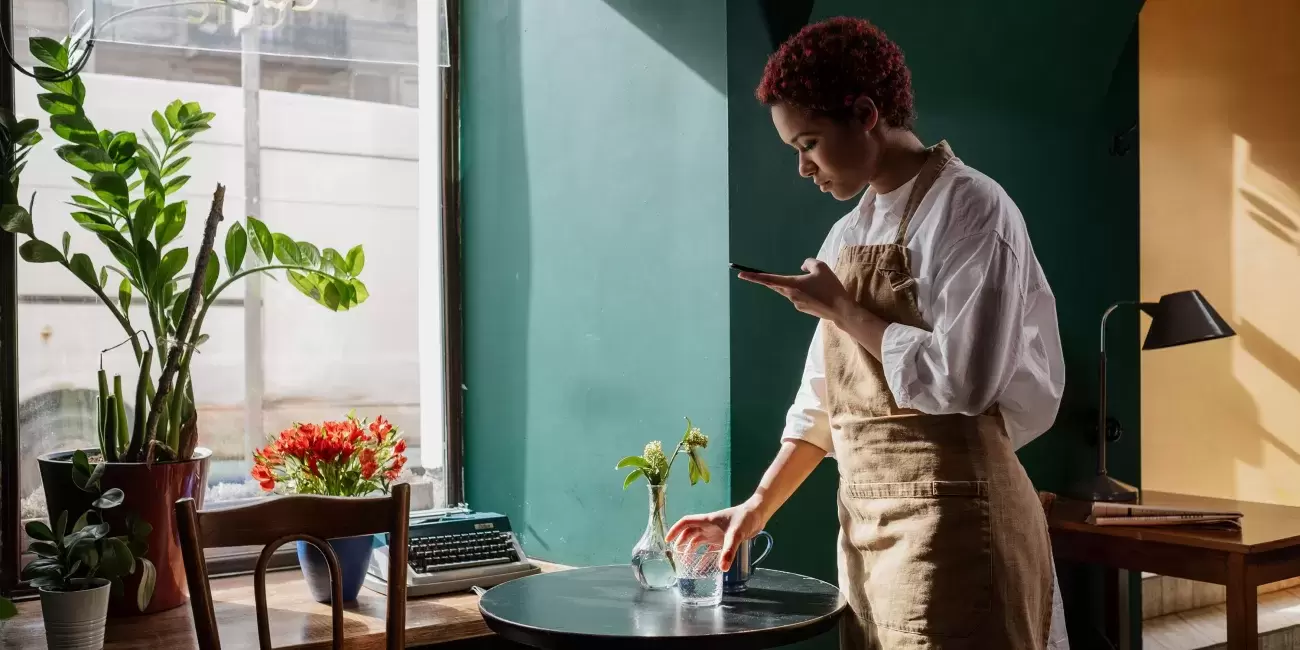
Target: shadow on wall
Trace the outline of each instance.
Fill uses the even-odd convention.
[[[526,493],[528,469],[523,438],[528,418],[528,325],[530,321],[532,276],[530,198],[523,94],[521,9],[517,3],[504,0],[478,0],[464,4],[463,22],[475,25],[475,38],[463,38],[462,113],[491,128],[469,128],[462,130],[463,212],[474,216],[463,221],[463,257],[492,261],[475,265],[465,278],[465,336],[465,394],[466,432],[492,432],[492,435],[465,435],[467,494],[509,516],[515,529],[536,549],[550,550],[528,525]]]
[[[613,9],[706,81],[718,92],[725,95],[727,91],[727,62],[725,57],[717,57],[717,47],[712,44],[718,36],[714,31],[714,25],[692,19],[698,13],[694,8],[700,0],[657,0],[650,2],[643,0],[601,0]]]
[[[1300,8],[1289,0],[1261,0],[1253,12],[1240,12],[1208,0],[1149,2],[1142,16],[1142,281],[1144,298],[1186,288],[1200,288],[1240,335],[1227,341],[1143,355],[1143,475],[1145,488],[1300,506],[1300,302],[1300,192],[1300,125],[1300,48],[1289,35],[1300,29]]]

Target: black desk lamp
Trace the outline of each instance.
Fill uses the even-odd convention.
[[[1096,475],[1078,484],[1073,492],[1075,497],[1092,501],[1119,502],[1135,502],[1139,494],[1138,489],[1107,475],[1106,448],[1110,427],[1107,409],[1107,378],[1106,327],[1109,316],[1120,306],[1135,304],[1153,319],[1142,349],[1149,350],[1165,348],[1234,336],[1234,332],[1197,290],[1190,290],[1162,296],[1158,303],[1137,303],[1130,301],[1116,303],[1106,310],[1101,320],[1099,416],[1097,431],[1098,458]]]

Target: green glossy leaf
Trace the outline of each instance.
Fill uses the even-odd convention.
[[[28,547],[28,552],[36,554],[45,557],[56,557],[60,554],[57,546],[51,542],[39,541],[32,541]]]
[[[74,220],[85,229],[92,232],[116,235],[120,237],[118,230],[109,224],[108,220],[98,215],[86,212],[75,212],[70,214]]]
[[[188,163],[191,159],[188,157],[182,157],[168,163],[167,165],[162,171],[162,176],[170,176],[176,173]]]
[[[85,207],[97,211],[107,211],[108,209],[106,205],[97,199],[88,196],[80,195],[73,195],[71,198],[73,203],[79,206]]]
[[[298,258],[303,265],[315,268],[319,266],[321,262],[321,256],[318,248],[310,243],[304,242],[298,242]]]
[[[110,525],[104,522],[87,526],[83,531],[87,536],[93,540],[103,539],[110,531]]]
[[[154,127],[161,137],[165,144],[170,144],[171,140],[171,130],[165,117],[157,111],[154,111],[151,118]]]
[[[202,291],[202,296],[209,296],[215,287],[219,278],[221,269],[219,258],[214,254],[209,256],[207,265],[205,271],[205,276]]]
[[[133,570],[135,560],[129,548],[124,541],[116,537],[102,539],[99,566],[99,576],[110,579],[119,578],[128,574]]]
[[[292,265],[301,265],[302,261],[299,255],[299,249],[297,243],[285,234],[281,233],[274,233],[274,248],[275,258],[283,264]]]
[[[36,66],[32,68],[32,73],[40,87],[52,93],[65,94],[77,98],[76,90],[73,79],[65,79],[66,74],[62,71],[43,66]],[[82,96],[84,99],[84,88]]]
[[[93,506],[100,509],[108,509],[120,506],[124,499],[124,494],[122,490],[117,488],[111,488],[93,502]]]
[[[365,256],[364,251],[361,245],[357,245],[350,250],[347,255],[348,268],[351,275],[355,276],[359,276],[364,268],[365,264]]]
[[[0,620],[4,620],[12,618],[18,615],[18,611],[16,605],[10,600],[6,598],[0,597]]]
[[[164,246],[173,241],[183,232],[186,224],[186,203],[182,201],[167,205],[164,209],[155,231],[155,238],[160,246]]]
[[[179,117],[180,111],[183,105],[180,100],[175,100],[166,107],[166,119],[169,125],[174,129],[179,128],[182,124]]]
[[[203,112],[200,105],[196,102],[188,102],[183,105],[179,114],[183,122],[184,121],[189,121],[201,118]]]
[[[98,286],[96,270],[89,256],[83,253],[78,253],[72,256],[69,266],[75,276],[89,286]]]
[[[101,267],[99,277],[99,285],[101,289],[106,288],[108,281],[108,274],[107,269]]]
[[[157,573],[155,567],[149,559],[141,557],[137,560],[141,563],[142,571],[140,582],[137,593],[137,606],[140,611],[144,611],[148,606],[152,599],[155,589]]]
[[[178,176],[167,182],[165,186],[165,194],[170,195],[179,191],[187,184],[190,179],[190,176]]]
[[[155,277],[158,268],[159,260],[157,249],[149,241],[145,241],[140,244],[137,254],[140,275],[148,281]]]
[[[180,322],[183,315],[184,307],[188,297],[187,293],[183,292],[173,298],[171,302],[168,314],[171,325],[174,330],[179,330]]]
[[[26,209],[19,205],[5,205],[0,208],[0,228],[7,232],[17,234],[23,234],[29,237],[35,237],[31,215]]]
[[[54,529],[57,533],[58,536],[62,536],[68,530],[67,525],[68,515],[68,511],[62,511],[56,521],[56,525]]]
[[[290,270],[285,272],[289,283],[301,292],[314,300],[320,300],[322,296],[320,289],[305,274]]]
[[[132,243],[137,247],[151,235],[159,221],[157,204],[151,200],[140,201],[136,209],[130,226]],[[163,246],[164,242],[158,241],[159,247]]]
[[[40,520],[32,520],[25,523],[24,529],[27,535],[34,540],[49,541],[54,541],[55,537],[48,524]]]
[[[225,242],[225,252],[227,268],[230,274],[233,275],[243,268],[243,261],[246,253],[248,242],[248,235],[244,228],[238,222],[234,222],[227,231]]]
[[[128,312],[131,304],[132,294],[132,286],[129,280],[124,278],[119,285],[118,296],[119,303],[123,313]]]
[[[72,528],[72,532],[81,532],[88,524],[88,519],[91,511],[86,511],[77,519]]]
[[[85,485],[85,490],[95,492],[99,490],[101,486],[101,481],[107,467],[107,463],[101,461],[94,466]]]
[[[322,251],[322,270],[337,275],[342,276],[346,278],[351,276],[349,264],[343,256],[339,252],[332,248],[327,248]]]
[[[78,103],[84,105],[86,94],[84,83],[78,76],[67,82],[71,89],[71,94]]]
[[[94,173],[90,180],[91,188],[99,198],[107,204],[125,212],[130,206],[129,194],[126,181],[122,176],[114,171]]]
[[[70,252],[71,236],[69,232],[65,231],[62,236],[62,252],[66,259]]]
[[[649,463],[641,456],[628,456],[619,461],[615,468],[616,469],[623,469],[628,467],[647,468],[649,467]]]
[[[338,286],[332,282],[328,282],[323,285],[320,301],[324,306],[333,311],[339,311],[344,297]]]
[[[85,115],[80,113],[51,116],[50,122],[51,129],[62,138],[70,142],[95,146],[101,146],[99,136],[93,125]]]
[[[34,36],[30,38],[29,49],[34,58],[49,67],[60,71],[67,70],[69,64],[67,48],[57,40],[48,37]]]
[[[644,472],[642,469],[638,468],[629,473],[625,479],[623,486],[625,490],[638,478],[644,476]]]
[[[85,144],[73,144],[62,146],[56,149],[56,154],[67,163],[88,174],[94,174],[98,172],[108,172],[115,171],[115,165],[112,159],[102,150],[94,146]]]
[[[364,302],[368,299],[369,294],[365,284],[358,279],[353,278],[350,283],[355,295],[355,301],[353,304],[359,304]]]
[[[42,263],[59,262],[64,261],[64,257],[57,248],[41,240],[32,239],[22,244],[18,250],[22,259],[30,263]]]
[[[69,115],[79,113],[82,109],[75,99],[68,95],[57,93],[44,93],[37,96],[38,103],[42,110],[52,115]]]
[[[188,248],[178,248],[167,252],[162,259],[158,269],[158,275],[165,281],[171,281],[185,266],[188,259]]]
[[[260,220],[248,216],[249,231],[251,235],[250,240],[254,252],[263,263],[269,264],[275,260],[275,242],[274,237],[267,227]]]
[[[98,551],[93,544],[83,549],[80,559],[90,571],[95,572],[98,568],[100,557]]]
[[[119,132],[114,135],[107,148],[108,155],[115,161],[120,163],[132,160],[135,156],[138,146],[138,142],[134,133],[128,132]]]

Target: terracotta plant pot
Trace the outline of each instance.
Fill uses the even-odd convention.
[[[87,588],[76,591],[54,591],[42,589],[40,593],[41,607],[48,648],[52,650],[100,650],[104,647],[105,624],[110,592],[110,583],[106,580],[87,580]]]
[[[137,607],[136,596],[142,571],[124,577],[122,592],[113,594],[109,604],[109,615],[114,617],[147,614],[169,610],[184,604],[188,596],[185,573],[174,518],[174,503],[181,498],[193,498],[202,509],[211,451],[199,448],[191,460],[171,463],[156,463],[151,466],[140,463],[109,463],[101,480],[103,489],[120,488],[125,494],[123,505],[105,512],[113,536],[125,534],[127,517],[143,519],[152,526],[146,556],[156,567],[156,587],[150,604],[142,611]],[[43,455],[38,461],[51,520],[57,520],[60,512],[68,511],[70,522],[89,509],[94,496],[79,489],[72,482],[72,450]],[[98,450],[84,450],[93,457]]]

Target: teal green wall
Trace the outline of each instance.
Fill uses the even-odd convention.
[[[903,48],[914,77],[919,134],[927,143],[947,138],[960,158],[1000,182],[1023,211],[1034,246],[1056,295],[1068,373],[1066,398],[1055,427],[1019,454],[1038,488],[1060,491],[1093,469],[1094,448],[1087,443],[1097,397],[1095,369],[1099,316],[1110,302],[1138,297],[1138,171],[1136,150],[1123,157],[1109,155],[1113,136],[1137,119],[1136,48],[1124,49],[1134,29],[1138,2],[1046,3],[1029,0],[965,3],[930,0],[901,3],[817,0],[811,21],[842,14],[869,17]],[[776,137],[767,111],[750,99],[770,49],[756,1],[733,0],[728,3],[728,58],[732,258],[739,262],[780,271],[795,271],[805,257],[815,255],[829,227],[854,205],[832,200],[796,174],[795,154]],[[732,286],[732,500],[747,498],[777,449],[785,411],[797,387],[814,321],[793,311],[781,298],[749,286]],[[772,565],[833,580],[836,467],[827,461],[768,526],[778,542]],[[1112,341],[1130,337],[1134,346],[1114,345],[1111,372],[1112,411],[1125,425],[1128,434],[1111,455],[1113,473],[1129,481],[1138,481],[1138,377],[1135,318],[1112,324]],[[1071,635],[1076,648],[1094,648],[1098,587],[1095,574],[1063,567],[1071,620]]]
[[[675,474],[669,494],[670,517],[725,506],[729,498],[727,239],[728,190],[725,7],[720,1],[657,0],[651,9],[642,3],[592,0],[474,0],[463,3],[463,149],[466,486],[471,507],[508,513],[532,555],[573,564],[625,562],[646,521],[646,492],[640,485],[623,493],[615,462],[659,438],[670,447],[682,434],[687,415],[709,435],[713,484],[689,487],[683,466]]]

